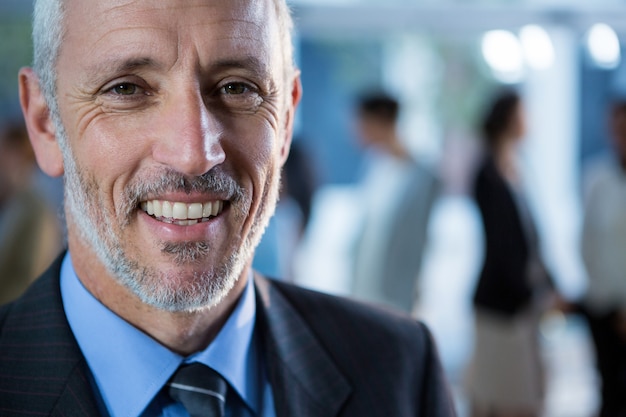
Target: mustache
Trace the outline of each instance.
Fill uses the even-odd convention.
[[[200,176],[190,177],[172,170],[166,170],[131,182],[125,189],[121,203],[124,207],[119,207],[119,213],[124,213],[128,220],[138,205],[152,196],[173,192],[183,192],[187,194],[197,193],[201,194],[208,193],[216,194],[230,201],[235,205],[246,198],[245,188],[238,183],[232,176],[221,171],[212,170]]]

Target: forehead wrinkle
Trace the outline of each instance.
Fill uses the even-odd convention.
[[[223,25],[231,23],[234,24],[242,24],[240,23],[248,24],[253,26],[260,32],[264,32],[265,28],[261,23],[256,22],[248,20],[240,19],[230,19],[226,20],[222,19],[216,19],[214,20],[205,20],[200,22],[189,24],[191,23],[183,22],[181,24],[182,28],[202,27],[219,24]],[[259,39],[254,38],[250,39],[257,40]],[[233,25],[234,29],[237,26]]]
[[[171,29],[165,27],[153,25],[143,25],[141,26],[125,26],[108,30],[95,40],[92,47],[96,47],[99,43],[103,41],[108,37],[119,32],[134,31],[138,30],[141,31],[159,31],[167,33],[171,32]]]
[[[194,5],[182,4],[177,6],[166,3],[158,3],[152,7],[146,6],[137,7],[135,11],[140,13],[145,12],[149,12],[169,10],[196,9],[211,7],[206,4],[200,4]],[[125,9],[129,7],[134,3],[138,3],[143,0],[131,0],[122,4],[116,5],[111,7],[104,12],[110,12],[117,11],[120,9]],[[120,10],[124,14],[128,13],[128,10]]]
[[[255,26],[258,30],[263,31],[264,31],[265,27],[259,22],[252,20],[240,19],[232,18],[227,21],[238,24],[242,23],[247,24],[249,24]]]
[[[179,10],[188,11],[194,16],[200,16],[203,14],[199,12],[192,12],[194,10],[206,9],[210,11],[216,6],[205,4],[187,5],[189,4],[171,5],[167,4],[159,4],[151,7],[145,6],[135,8],[131,14],[170,11],[175,11]],[[184,29],[186,27],[203,26],[215,24],[234,23],[244,23],[253,25],[259,30],[263,31],[264,27],[263,22],[256,19],[243,19],[232,16],[228,18],[220,17],[214,17],[215,13],[211,12],[210,14],[213,19],[203,21],[193,24],[189,24],[185,18],[180,24]],[[134,0],[112,7],[101,13],[107,13],[116,12],[124,17],[128,17],[129,13],[127,9],[134,3],[138,3],[142,0]],[[130,28],[126,27],[119,29],[141,29],[142,27],[138,26]],[[164,29],[157,27],[152,27],[152,29]],[[253,13],[254,16],[259,13]],[[167,14],[168,17],[173,14]]]
[[[185,24],[184,19],[167,24],[167,16],[162,15],[162,11],[183,9],[196,11],[191,13],[199,18],[201,14],[199,10],[211,10],[211,4],[195,4],[157,5],[141,4],[143,0],[130,0],[111,7],[101,14],[108,15],[107,20],[115,22],[116,15],[131,24],[123,27],[112,28],[99,36],[92,46],[94,51],[99,44],[106,44],[111,36],[114,40],[113,47],[120,50],[104,63],[94,63],[89,79],[94,80],[103,79],[107,74],[127,72],[144,68],[157,70],[174,66],[192,51],[184,50],[191,45],[197,58],[202,56],[203,42],[184,42],[188,35],[197,36],[186,30],[191,27],[208,27],[218,25],[228,28],[225,33],[218,30],[214,34],[213,41],[224,41],[241,42],[250,46],[263,39],[278,37],[276,25],[263,25],[261,14],[267,18],[272,19],[267,13],[272,14],[271,9],[265,9],[262,13],[258,8],[248,9],[243,16],[229,16],[225,19],[219,18],[213,13],[207,14],[208,19],[203,21],[194,19],[191,24]],[[246,69],[257,74],[267,76],[273,72],[264,58],[271,58],[265,55],[256,59],[238,58],[219,63],[214,67],[224,69],[228,67]],[[166,36],[177,48],[175,61],[171,66],[151,59],[153,48],[158,46],[149,42],[157,42],[159,36]],[[133,38],[132,31],[143,32],[145,36],[139,37],[133,57],[131,44],[125,44],[119,39]],[[144,12],[150,13],[152,11],[157,12],[152,23],[145,24],[139,16]],[[279,51],[265,51],[271,56]],[[207,67],[213,67],[210,61],[205,63]],[[123,51],[129,51],[127,60]],[[146,43],[146,35],[151,41]],[[162,22],[166,24],[161,26],[158,22]],[[247,30],[241,29],[247,25]],[[134,22],[139,26],[132,26]]]

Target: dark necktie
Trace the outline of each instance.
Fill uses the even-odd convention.
[[[169,394],[174,400],[182,404],[189,413],[191,417],[223,417],[228,384],[219,374],[210,368],[200,363],[193,363],[189,365],[183,365],[178,369],[170,380],[167,385]]]

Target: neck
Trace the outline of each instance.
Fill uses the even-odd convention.
[[[506,140],[502,140],[498,146],[494,150],[494,156],[496,165],[503,176],[513,183],[518,180],[518,169],[515,157],[515,153],[516,149],[513,141]]]
[[[382,141],[384,145],[384,149],[387,153],[395,158],[400,159],[406,160],[411,158],[410,154],[398,137],[394,135],[393,137],[388,140]]]
[[[160,309],[144,303],[133,293],[115,279],[97,259],[95,254],[81,254],[85,248],[84,244],[75,245],[73,239],[69,238],[70,253],[79,255],[72,257],[74,268],[81,282],[92,295],[113,312],[169,349],[181,355],[186,356],[204,349],[213,341],[234,309],[245,287],[250,270],[250,266],[246,267],[234,286],[224,299],[214,306],[187,312],[173,312]]]

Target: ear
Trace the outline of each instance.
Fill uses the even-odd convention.
[[[56,130],[52,121],[48,107],[40,87],[39,80],[32,68],[22,68],[19,73],[19,91],[20,101],[31,144],[34,150],[38,164],[43,171],[50,176],[55,177],[62,175],[64,171],[62,154],[56,139]]]
[[[300,71],[298,69],[293,79],[290,101],[286,104],[288,104],[284,134],[284,140],[280,150],[281,166],[285,162],[288,157],[293,133],[295,114],[302,95],[302,87],[300,75]]]

